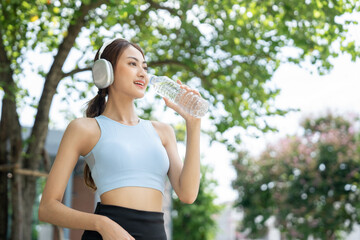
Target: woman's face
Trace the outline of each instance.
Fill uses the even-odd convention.
[[[126,48],[118,60],[116,66],[114,73],[114,82],[112,86],[116,94],[123,94],[132,98],[141,98],[144,96],[146,88],[148,84],[147,65],[141,52],[133,46],[128,46],[130,47]]]

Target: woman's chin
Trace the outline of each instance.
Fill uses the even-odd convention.
[[[143,94],[139,94],[135,96],[135,99],[139,99],[144,98],[145,94],[144,92]]]

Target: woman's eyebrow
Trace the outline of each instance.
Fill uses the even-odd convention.
[[[126,58],[130,58],[135,60],[135,61],[139,62],[139,61],[136,57],[130,56]],[[148,62],[145,61],[142,62],[143,64]]]

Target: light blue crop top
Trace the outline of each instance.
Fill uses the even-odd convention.
[[[101,131],[101,135],[99,140],[90,153],[85,156],[85,160],[91,171],[92,177],[96,185],[99,196],[108,191],[118,188],[132,186],[153,188],[161,191],[164,195],[165,182],[169,166],[169,160],[165,149],[158,134],[150,121],[141,119],[139,123],[134,126],[130,126],[122,124],[105,116],[101,115],[96,118]]]

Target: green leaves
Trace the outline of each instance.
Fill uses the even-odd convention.
[[[240,194],[236,205],[243,210],[245,215],[241,228],[250,232],[249,237],[263,237],[266,230],[265,220],[274,215],[277,223],[276,227],[280,229],[286,239],[306,239],[310,236],[321,239],[342,239],[337,234],[341,231],[348,232],[352,230],[352,225],[359,222],[359,218],[355,217],[360,213],[359,203],[360,197],[360,192],[358,188],[360,164],[358,132],[354,132],[354,126],[359,123],[355,118],[350,120],[330,114],[316,119],[306,119],[303,124],[304,136],[290,136],[268,147],[258,159],[254,159],[243,153],[239,153],[238,158],[233,161],[233,165],[237,173],[237,177],[233,183],[234,188]]]
[[[259,131],[270,131],[275,130],[264,120],[264,116],[284,115],[290,109],[276,109],[272,104],[279,93],[278,89],[269,87],[272,76],[282,62],[292,62],[299,65],[309,61],[317,67],[319,72],[324,74],[331,70],[332,66],[329,58],[343,52],[351,54],[353,61],[359,56],[360,46],[347,38],[347,30],[356,20],[342,16],[360,7],[350,0],[338,1],[286,1],[274,0],[256,1],[250,0],[238,1],[234,0],[224,1],[137,1],[131,0],[126,2],[108,1],[96,9],[91,10],[85,19],[85,26],[82,30],[74,47],[78,52],[67,61],[76,63],[71,66],[77,69],[90,68],[96,50],[100,48],[104,40],[117,36],[136,42],[144,49],[151,73],[179,78],[185,83],[199,90],[204,97],[211,102],[210,117],[216,132],[224,133],[231,129],[238,135],[238,129],[255,128]],[[77,21],[78,17],[82,14],[79,10],[81,6],[92,4],[92,0],[82,1],[47,1],[43,0],[23,1],[0,1],[1,11],[0,17],[1,31],[7,55],[11,61],[11,68],[19,80],[23,69],[22,63],[27,60],[26,54],[30,49],[55,54],[65,36],[71,34],[69,25]],[[296,54],[287,54],[283,47],[289,47],[296,50]],[[216,140],[221,141],[220,134],[211,134]],[[47,72],[39,72],[40,77],[45,77]],[[233,145],[228,149],[235,149]],[[75,80],[80,79],[75,75]]]
[[[214,180],[210,178],[211,170],[208,166],[201,166],[201,175],[199,192],[195,203],[191,204],[182,204],[179,199],[175,197],[173,200],[173,209],[172,216],[173,234],[172,239],[177,240],[189,239],[196,240],[211,240],[216,236],[217,224],[214,218],[215,214],[219,213],[222,208],[221,206],[214,203],[216,196],[214,192],[214,188],[217,184]]]

